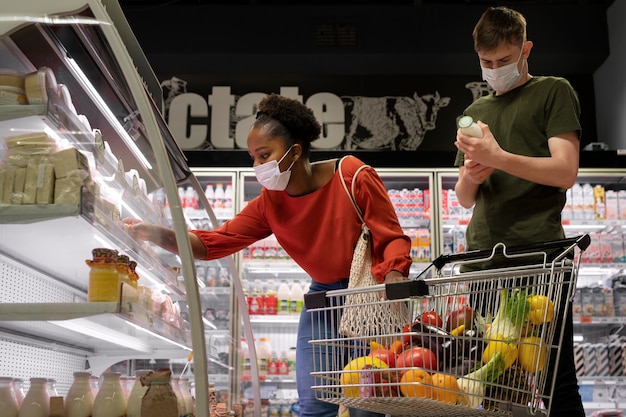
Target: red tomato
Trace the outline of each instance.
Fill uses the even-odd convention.
[[[420,319],[423,324],[426,324],[438,327],[440,328],[443,327],[443,319],[433,310],[429,311],[423,312]]]
[[[402,341],[405,346],[410,345],[411,343],[412,336],[408,334],[404,334],[402,337]],[[412,324],[408,323],[404,325],[403,328],[402,332],[405,333],[410,333]]]
[[[449,332],[462,324],[466,325],[464,326],[467,331],[473,327],[475,314],[474,310],[469,306],[463,306],[450,313],[446,323],[446,330]]]
[[[396,357],[395,353],[387,349],[382,348],[378,348],[372,350],[368,355],[379,359],[387,364],[389,368],[395,368]]]
[[[432,371],[438,371],[438,365],[437,356],[431,350],[417,346],[413,346],[402,352],[396,359],[396,368],[404,368],[417,367]]]

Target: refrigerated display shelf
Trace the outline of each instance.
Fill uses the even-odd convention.
[[[300,314],[294,314],[292,315],[251,315],[250,320],[251,324],[263,326],[286,325],[290,325],[297,326],[299,322]]]
[[[139,306],[126,303],[106,302],[96,303],[0,303],[0,320],[2,327],[40,338],[56,341],[77,347],[89,349],[98,354],[132,350],[145,354],[152,354],[165,350],[169,356],[173,350],[182,353],[191,351],[189,332],[176,327]]]
[[[90,214],[84,208],[70,213],[71,208],[66,205],[48,205],[44,206],[9,206],[0,207],[0,235],[12,237],[0,241],[0,251],[60,281],[86,292],[88,286],[89,268],[84,260],[92,258],[91,249],[104,246],[117,248],[137,262],[140,269],[151,275],[139,277],[163,286],[182,297],[184,292],[178,287],[177,268],[164,265],[143,245],[132,240],[121,228],[114,224],[101,224],[103,219],[98,223],[92,222]],[[38,212],[41,217],[26,217],[18,223],[14,222],[22,211]],[[37,223],[34,229],[32,223]]]

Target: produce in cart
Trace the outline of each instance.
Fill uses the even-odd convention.
[[[468,374],[457,380],[458,385],[463,393],[460,397],[459,404],[472,408],[476,408],[483,403],[486,394],[487,384],[494,381],[504,372],[505,362],[501,352],[496,352],[489,362],[477,370]]]

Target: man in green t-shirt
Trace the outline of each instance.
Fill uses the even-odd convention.
[[[455,165],[459,167],[459,175],[455,190],[459,203],[466,208],[475,207],[466,235],[468,250],[490,249],[500,241],[508,247],[564,239],[560,213],[565,203],[565,191],[575,183],[578,171],[580,127],[580,107],[577,95],[567,80],[558,77],[532,76],[528,69],[528,59],[534,43],[526,39],[526,20],[520,13],[505,7],[489,7],[480,18],[473,31],[474,47],[479,59],[483,78],[493,89],[494,93],[480,98],[466,108],[464,114],[472,117],[482,130],[482,138],[470,137],[458,130],[455,144],[458,150]],[[557,381],[551,404],[551,416],[585,417],[584,411],[579,394],[573,359],[573,327],[570,309],[564,324],[564,337],[557,374]],[[473,268],[492,268],[503,264],[493,263],[472,264]],[[556,364],[550,363],[550,371]]]

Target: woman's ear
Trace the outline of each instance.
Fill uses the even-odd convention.
[[[295,143],[292,148],[293,150],[293,162],[295,162],[299,160],[302,157],[303,151],[301,144],[297,143]]]

